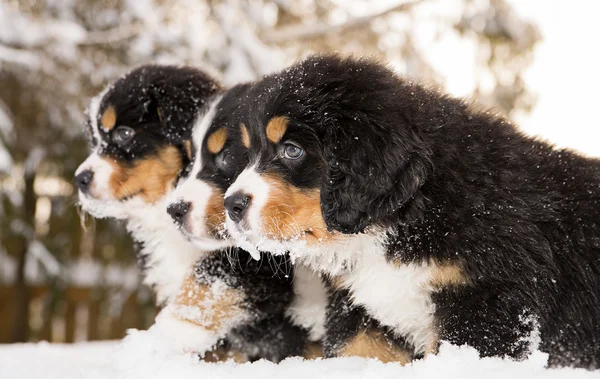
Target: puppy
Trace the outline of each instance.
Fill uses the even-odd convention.
[[[212,99],[206,113],[194,128],[192,142],[193,162],[185,171],[175,190],[169,196],[170,202],[167,211],[180,227],[182,233],[192,242],[201,246],[208,241],[223,241],[228,238],[224,233],[225,211],[223,200],[225,192],[236,176],[243,170],[247,162],[247,152],[240,135],[239,120],[239,104],[245,102],[252,85],[244,84],[235,87]],[[226,312],[234,325],[238,313],[245,315],[244,320],[251,319],[253,324],[265,324],[264,333],[282,334],[276,327],[289,323],[299,330],[305,331],[308,335],[285,336],[290,343],[292,337],[296,346],[303,346],[303,356],[308,357],[321,356],[319,343],[324,334],[325,309],[327,302],[324,284],[318,276],[302,267],[292,268],[287,258],[274,260],[268,253],[261,262],[261,253],[253,249],[253,256],[259,262],[253,262],[246,251],[232,248],[229,252],[230,259],[246,259],[247,269],[253,267],[256,272],[267,271],[266,275],[259,278],[263,282],[242,286],[230,284],[239,281],[225,262],[218,270],[234,276],[234,280],[228,280],[229,287],[236,289],[227,295],[228,302],[232,302]],[[293,277],[293,291],[277,293],[267,275],[273,275],[270,265],[286,277]],[[285,319],[271,320],[273,313],[280,317],[282,311]],[[278,298],[281,307],[273,308]],[[271,305],[266,310],[264,304],[270,300]],[[244,289],[255,287],[253,293]],[[182,303],[184,314],[186,302]]]
[[[233,268],[223,253],[211,251],[230,245],[221,238],[207,238],[194,246],[177,229],[170,216],[165,212],[167,195],[191,157],[190,137],[194,122],[202,123],[208,100],[222,91],[216,81],[194,67],[144,66],[121,78],[91,101],[89,109],[88,135],[93,151],[77,170],[75,179],[83,209],[98,217],[109,217],[126,220],[128,229],[141,247],[139,255],[144,271],[144,282],[156,291],[158,304],[166,305],[151,330],[172,343],[173,348],[204,353],[224,339],[234,349],[253,359],[266,358],[276,362],[288,356],[303,354],[306,349],[306,332],[288,321],[284,314],[285,306],[293,293],[291,280],[282,276],[276,276],[269,264],[253,263],[248,267],[243,259]],[[256,293],[266,294],[256,308],[244,307],[234,301]],[[279,264],[285,264],[285,258],[277,260]],[[256,317],[260,310],[263,317]]]
[[[198,249],[187,242],[172,225],[171,219],[164,212],[166,195],[189,160],[186,152],[193,122],[209,97],[220,91],[219,84],[201,71],[187,67],[155,66],[143,66],[132,71],[109,86],[90,102],[88,112],[87,135],[92,151],[88,158],[80,165],[75,174],[75,183],[79,191],[79,201],[83,210],[99,218],[108,217],[125,220],[127,228],[140,245],[139,261],[144,273],[144,283],[155,291],[158,304],[163,304],[175,297],[191,267],[209,249]]]
[[[241,106],[240,142],[247,148],[248,164],[225,193],[227,231],[245,250],[260,249],[277,253],[289,252],[294,260],[328,276],[334,293],[347,294],[353,306],[362,309],[378,323],[375,329],[362,330],[353,318],[344,318],[339,309],[329,306],[325,338],[335,340],[327,344],[350,349],[364,345],[365,338],[387,330],[408,343],[414,357],[436,352],[441,340],[474,346],[482,356],[507,356],[520,359],[536,347],[549,354],[549,366],[566,365],[594,368],[600,363],[600,324],[596,321],[600,306],[600,162],[523,135],[505,119],[398,76],[383,65],[369,60],[345,59],[334,56],[314,56],[280,73],[271,75],[255,85]],[[344,322],[351,323],[343,328],[355,333],[328,333]]]

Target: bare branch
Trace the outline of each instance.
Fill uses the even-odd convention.
[[[86,37],[77,44],[80,45],[90,45],[109,44],[119,42],[131,38],[135,36],[140,32],[141,28],[141,24],[129,24],[106,30],[102,31],[88,32]]]
[[[414,1],[399,4],[380,12],[368,16],[358,17],[343,23],[334,25],[326,24],[306,25],[308,24],[299,24],[287,26],[276,30],[264,31],[261,34],[261,39],[266,43],[278,43],[286,41],[294,41],[319,38],[324,35],[331,34],[337,34],[352,29],[363,27],[370,24],[373,20],[393,12],[403,12],[423,2],[425,0],[414,0]]]

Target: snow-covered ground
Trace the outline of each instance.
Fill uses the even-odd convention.
[[[59,379],[82,378],[142,378],[147,379],[156,378],[201,379],[218,378],[258,378],[263,379],[284,377],[288,379],[345,378],[401,378],[405,379],[452,378],[483,378],[487,379],[502,378],[567,378],[571,379],[600,378],[600,371],[591,372],[579,369],[545,369],[546,355],[537,351],[526,361],[516,362],[494,358],[479,359],[475,349],[443,345],[439,354],[403,367],[398,364],[384,364],[378,361],[358,358],[343,358],[307,361],[297,358],[290,358],[278,364],[262,361],[246,364],[197,362],[190,356],[164,356],[146,345],[148,355],[143,358],[130,357],[136,363],[132,365],[125,364],[130,358],[118,342],[97,342],[68,345],[46,344],[0,345],[0,379],[55,378]]]

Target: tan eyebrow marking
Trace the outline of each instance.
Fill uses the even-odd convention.
[[[191,140],[185,140],[184,143],[183,143],[186,154],[189,160],[192,160],[192,149]]]
[[[111,104],[103,113],[100,120],[103,129],[107,131],[109,131],[115,127],[116,123],[117,116],[115,108]]]
[[[271,142],[275,143],[279,143],[283,137],[287,129],[288,123],[288,118],[283,116],[277,116],[272,118],[269,122],[266,127],[266,133],[267,137]]]
[[[250,140],[249,136],[248,131],[245,124],[244,123],[240,123],[241,133],[241,137],[242,143],[244,147],[249,148],[250,146]]]
[[[216,154],[220,152],[223,148],[227,139],[227,130],[223,127],[216,131],[208,138],[207,143],[207,148],[211,153]]]

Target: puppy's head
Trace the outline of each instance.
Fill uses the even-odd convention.
[[[219,88],[216,82],[203,72],[193,68],[149,65],[138,68],[121,78],[91,101],[88,111],[88,123],[87,132],[92,152],[76,171],[75,183],[79,190],[79,198],[84,209],[98,217],[127,217],[127,211],[132,204],[153,204],[162,198],[172,186],[188,159],[190,133],[197,113]]]
[[[246,166],[247,156],[247,148],[242,145],[239,126],[241,118],[239,105],[247,101],[246,97],[250,84],[234,86],[222,95],[212,100],[205,113],[199,116],[192,133],[192,146],[193,162],[186,169],[176,187],[169,197],[167,211],[184,234],[197,246],[204,249],[216,249],[231,245],[224,236],[225,210],[223,204],[225,192],[234,179]]]
[[[315,56],[258,83],[251,96],[254,100],[246,108],[248,122],[240,126],[241,143],[248,148],[248,165],[226,192],[224,203],[227,210],[227,229],[243,247],[251,248],[243,243],[273,251],[292,247],[280,243],[299,241],[304,244],[321,244],[351,234],[361,233],[373,226],[385,227],[391,220],[412,209],[411,201],[425,179],[429,164],[427,147],[420,141],[418,129],[412,121],[420,101],[427,100],[427,90],[406,82],[384,66],[369,60],[342,59],[334,56]]]

